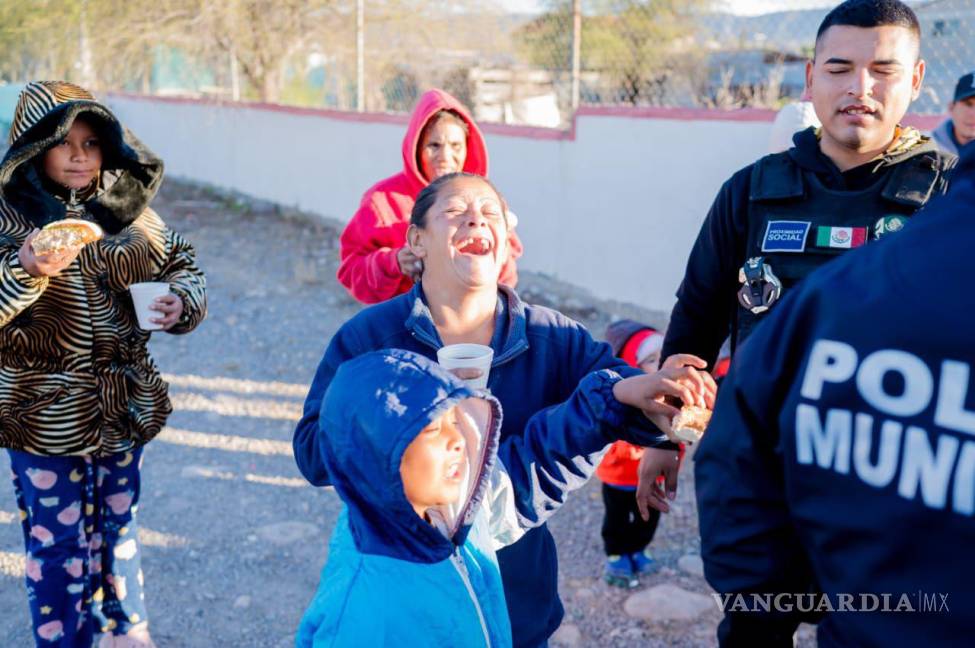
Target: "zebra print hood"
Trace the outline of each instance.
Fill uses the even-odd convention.
[[[10,130],[11,144],[0,165],[0,196],[38,227],[66,217],[67,204],[44,188],[37,162],[40,156],[65,138],[76,118],[83,116],[94,124],[99,134],[103,155],[101,188],[79,205],[110,234],[116,234],[141,215],[155,195],[163,179],[163,162],[122,125],[110,110],[84,89],[65,82],[40,81],[28,84],[21,93]]]

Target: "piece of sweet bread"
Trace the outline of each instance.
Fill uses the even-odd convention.
[[[80,248],[103,237],[103,231],[97,224],[80,219],[68,218],[51,223],[45,226],[32,241],[31,245],[36,256],[44,256],[59,253],[69,249]]]
[[[673,435],[677,440],[691,444],[699,442],[711,419],[712,410],[696,406],[685,405],[673,419],[671,425]]]

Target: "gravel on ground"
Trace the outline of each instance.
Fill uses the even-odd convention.
[[[299,618],[314,593],[340,503],[333,490],[312,488],[300,477],[291,454],[291,434],[308,385],[331,334],[361,308],[335,280],[340,225],[274,205],[194,185],[167,180],[154,206],[164,219],[196,245],[201,266],[208,274],[210,315],[197,331],[185,336],[154,335],[150,348],[170,383],[175,410],[165,431],[147,447],[139,516],[151,632],[160,648],[291,647]],[[648,621],[629,617],[623,609],[629,593],[602,583],[601,506],[598,481],[592,480],[549,523],[558,543],[561,589],[567,618],[552,644],[567,646],[712,646],[720,613],[715,605],[691,621]],[[22,535],[10,481],[0,480],[0,633],[4,647],[32,646],[23,578]],[[688,462],[673,513],[664,517],[651,548],[663,569],[641,581],[640,589],[669,584],[701,595],[712,592],[702,577],[679,569],[680,558],[698,553],[699,541],[691,475],[692,462]],[[527,301],[553,306],[586,324],[597,337],[613,317],[637,317],[660,327],[666,315],[603,300],[544,276],[524,272],[519,291]],[[801,644],[810,645],[811,633],[804,629]]]

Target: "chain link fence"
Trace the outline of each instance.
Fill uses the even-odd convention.
[[[346,110],[408,112],[423,89],[441,86],[469,105],[479,121],[565,127],[578,105],[729,108],[775,108],[803,94],[805,62],[811,54],[816,30],[833,3],[811,0],[231,0],[215,3],[198,0],[65,0],[76,10],[61,22],[60,39],[77,20],[80,50],[59,69],[34,64],[31,73],[61,74],[98,88],[264,101]],[[925,90],[912,109],[919,113],[944,112],[958,77],[975,68],[975,0],[927,0],[912,2],[923,29],[922,52],[928,63]],[[88,23],[135,21],[114,33],[131,35],[127,41],[103,39]],[[7,52],[4,61],[32,61],[23,51]],[[45,5],[50,13],[50,0],[26,0],[9,6]],[[0,50],[10,25],[0,12]],[[11,76],[0,63],[0,75]]]

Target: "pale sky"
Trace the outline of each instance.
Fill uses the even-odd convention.
[[[827,7],[837,4],[838,0],[723,0],[726,12],[742,15],[754,15],[776,11]],[[506,9],[513,12],[541,12],[545,6],[544,0],[498,0]]]
[[[835,6],[839,0],[826,1],[820,0],[728,0],[723,3],[727,12],[740,15],[755,15],[779,11],[796,10]]]

